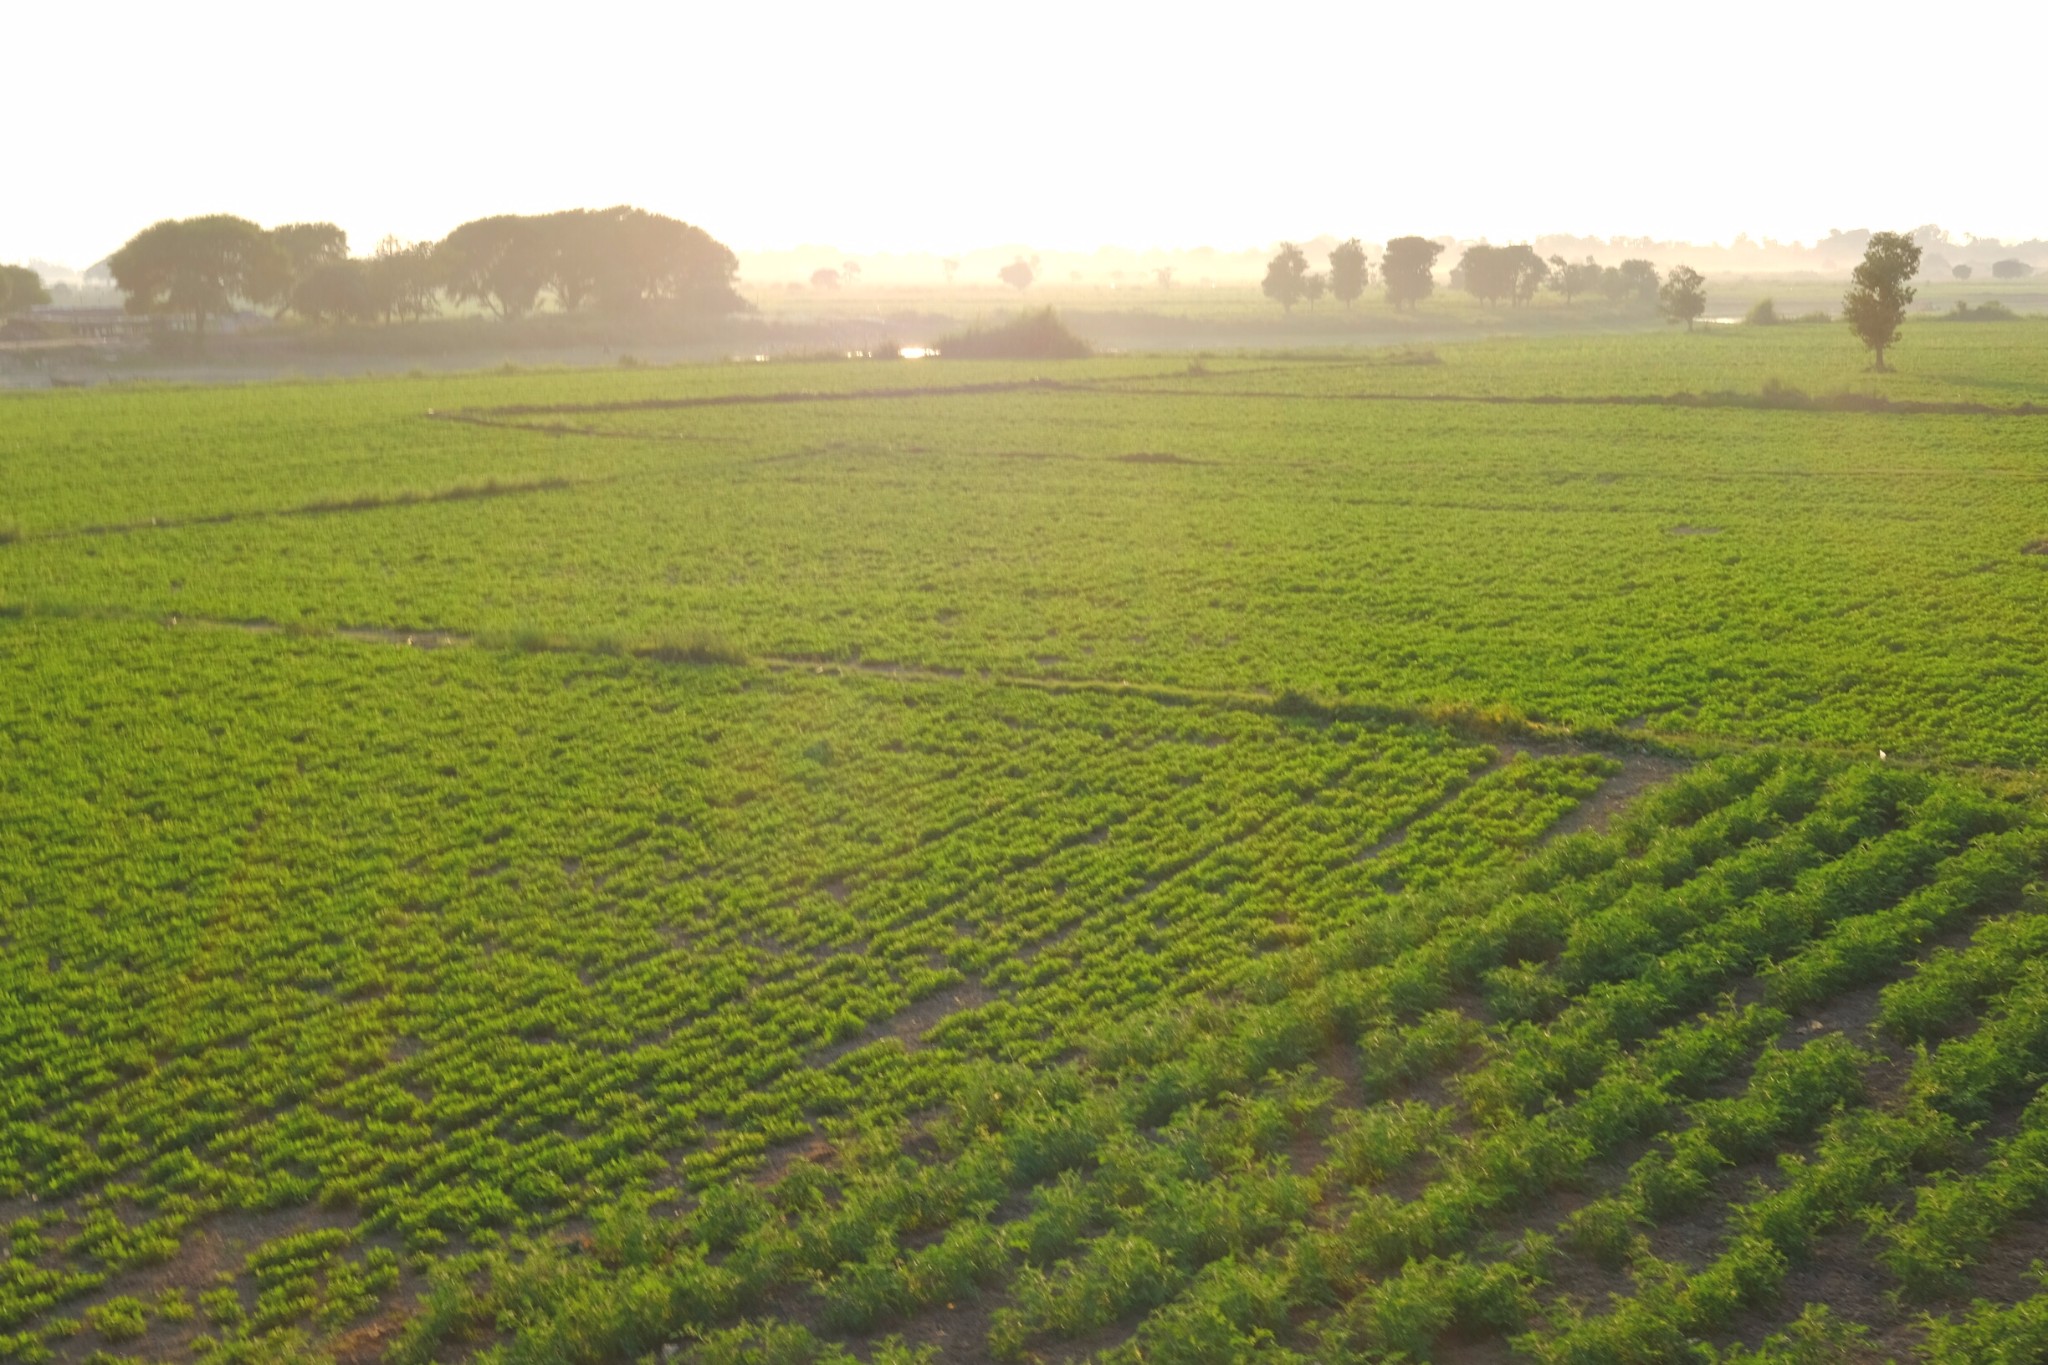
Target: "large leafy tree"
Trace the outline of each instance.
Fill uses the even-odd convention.
[[[1568,305],[1576,295],[1591,293],[1599,289],[1603,278],[1602,268],[1589,256],[1582,262],[1570,262],[1560,255],[1553,255],[1549,262],[1551,268],[1550,287],[1562,295]]]
[[[1380,271],[1388,300],[1398,310],[1408,309],[1434,292],[1433,267],[1443,248],[1442,244],[1417,236],[1406,236],[1390,240],[1387,244]]]
[[[118,287],[127,295],[126,308],[133,313],[174,315],[188,317],[196,334],[203,335],[208,318],[232,312],[239,302],[266,304],[276,302],[289,276],[289,261],[276,240],[254,223],[229,215],[213,215],[180,220],[165,220],[143,230],[109,258],[108,265]]]
[[[324,275],[329,290],[339,277],[333,268],[345,265],[349,261],[347,238],[344,230],[332,223],[293,223],[270,229],[269,236],[279,249],[272,262],[278,273],[277,279],[260,281],[257,288],[268,298],[276,302],[280,313],[288,308],[298,311],[298,291],[317,274]]]
[[[51,298],[37,272],[27,267],[15,265],[0,265],[0,316],[23,312],[31,308],[49,303]]]
[[[1697,271],[1685,264],[1673,268],[1658,290],[1659,308],[1669,321],[1685,321],[1688,331],[1692,330],[1694,321],[1704,313],[1706,307],[1705,278]]]
[[[344,258],[315,264],[293,285],[289,307],[310,322],[374,319],[380,311],[371,289],[371,262]]]
[[[1864,259],[1853,269],[1851,288],[1843,295],[1844,318],[1874,356],[1874,370],[1886,371],[1885,350],[1896,342],[1906,310],[1917,292],[1908,282],[1918,272],[1922,250],[1909,234],[1877,231],[1869,238]]]
[[[739,265],[733,252],[701,228],[667,216],[624,206],[606,210],[610,247],[598,272],[598,297],[603,306],[621,310],[660,305],[690,314],[721,315],[745,310],[748,306],[734,288]]]
[[[475,302],[503,320],[512,321],[532,311],[558,269],[547,231],[535,219],[511,215],[500,215],[467,222],[453,230],[433,251],[440,287],[456,302]]]
[[[533,310],[545,290],[566,313],[592,305],[617,313],[661,305],[688,312],[729,313],[747,307],[733,288],[738,261],[731,251],[697,226],[627,205],[599,210],[574,210],[532,217],[500,216],[461,225],[433,251],[440,282],[452,298],[477,301],[502,318],[513,319]]]
[[[1645,259],[1633,258],[1622,262],[1619,267],[1609,267],[1601,272],[1600,289],[1609,299],[1617,302],[1632,298],[1650,305],[1657,302],[1662,281],[1653,263]]]
[[[372,257],[364,263],[366,303],[370,311],[387,323],[416,320],[437,310],[438,290],[432,242],[407,243],[390,234],[380,241]]]
[[[1359,239],[1355,237],[1340,244],[1329,253],[1328,283],[1331,294],[1348,309],[1360,297],[1369,283],[1370,270],[1365,249]]]
[[[1265,296],[1281,304],[1284,310],[1291,312],[1292,307],[1305,296],[1307,289],[1305,281],[1309,272],[1307,258],[1299,245],[1284,241],[1269,263],[1262,285]]]
[[[1537,289],[1550,274],[1550,267],[1526,243],[1502,247],[1476,244],[1465,252],[1459,265],[1466,291],[1492,305],[1505,298],[1512,306],[1518,306],[1533,297]]]

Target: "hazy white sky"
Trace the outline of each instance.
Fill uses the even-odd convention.
[[[1553,231],[1724,240],[1740,232],[1806,240],[1834,228],[1928,223],[2007,239],[2048,234],[2037,73],[2048,6],[1777,3],[1665,4],[960,4],[465,3],[377,0],[339,6],[192,0],[71,7],[31,0],[9,8],[0,109],[12,163],[0,209],[0,258],[90,264],[151,220],[225,210],[261,221],[336,220],[363,251],[385,233],[434,238],[474,215],[632,202],[696,222],[741,251],[829,241],[848,251],[963,249],[1012,241],[1048,248],[1264,245],[1288,235],[1450,233],[1503,240]]]

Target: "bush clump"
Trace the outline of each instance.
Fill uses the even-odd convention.
[[[1765,297],[1757,301],[1748,311],[1744,319],[1745,325],[1758,326],[1776,326],[1781,320],[1776,312],[1772,299]]]
[[[1092,347],[1066,327],[1051,307],[1022,313],[1005,322],[990,327],[975,326],[940,339],[935,347],[941,357],[972,359],[1050,359],[1083,358],[1092,354]]]
[[[1976,322],[2002,322],[2017,321],[2018,314],[1998,300],[1991,300],[1972,308],[1966,301],[1958,301],[1946,319],[1953,321]]]

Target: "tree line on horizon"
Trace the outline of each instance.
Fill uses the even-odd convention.
[[[346,233],[333,223],[294,223],[268,229],[232,214],[165,220],[144,229],[108,258],[107,266],[131,313],[183,318],[202,336],[208,321],[251,306],[315,322],[344,321],[388,324],[415,321],[438,312],[442,303],[473,304],[507,322],[535,312],[546,298],[565,313],[639,314],[655,310],[695,316],[744,311],[748,306],[733,288],[739,266],[733,251],[698,227],[633,206],[532,215],[498,215],[463,223],[438,242],[405,242],[387,235],[369,257],[351,256]],[[28,277],[43,303],[49,298],[32,271],[6,266]],[[19,283],[0,273],[0,287]]]
[[[1603,267],[1590,256],[1576,263],[1555,254],[1546,261],[1528,244],[1498,246],[1481,243],[1467,248],[1451,274],[1452,284],[1491,306],[1521,307],[1545,287],[1560,294],[1568,305],[1575,296],[1598,292],[1613,302],[1637,301],[1655,305],[1668,320],[1692,325],[1706,310],[1706,277],[1683,263],[1662,276],[1650,260],[1634,258]],[[1864,258],[1853,270],[1851,287],[1844,295],[1842,317],[1874,356],[1873,369],[1886,371],[1885,351],[1894,344],[1915,290],[1909,283],[1918,270],[1923,252],[1911,233],[1877,232],[1868,235]],[[1355,236],[1329,251],[1327,272],[1312,272],[1305,251],[1293,242],[1283,242],[1268,264],[1261,290],[1290,313],[1296,303],[1313,303],[1327,293],[1348,307],[1364,294],[1374,273],[1363,243]],[[1387,242],[1378,270],[1388,302],[1400,312],[1434,293],[1434,267],[1444,244],[1417,236],[1403,236]]]
[[[1628,259],[1615,266],[1601,266],[1589,256],[1582,262],[1570,262],[1555,254],[1546,261],[1528,244],[1501,246],[1478,244],[1468,247],[1451,273],[1451,283],[1493,307],[1504,301],[1519,308],[1544,287],[1560,293],[1568,304],[1576,295],[1600,294],[1617,303],[1633,300],[1658,304],[1666,282],[1650,260]],[[1354,237],[1330,250],[1327,272],[1313,271],[1302,247],[1284,241],[1268,265],[1262,287],[1264,294],[1288,311],[1301,302],[1312,305],[1327,294],[1349,308],[1371,285],[1375,272],[1362,242]],[[1398,311],[1408,311],[1435,292],[1434,266],[1445,248],[1440,241],[1406,235],[1388,241],[1377,271],[1388,302]],[[1681,283],[1673,300],[1680,308],[1689,307],[1696,273],[1681,265],[1672,273]],[[1696,312],[1676,314],[1682,321],[1700,315]]]

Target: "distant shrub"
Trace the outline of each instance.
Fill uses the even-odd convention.
[[[1809,395],[1797,387],[1788,385],[1775,375],[1766,379],[1761,387],[1760,396],[1765,406],[1802,407],[1811,402]]]
[[[1816,310],[1786,320],[1793,323],[1806,324],[1829,324],[1836,321],[1831,315],[1823,311]]]
[[[942,337],[936,345],[941,357],[965,359],[1048,359],[1081,358],[1092,354],[1092,348],[1065,326],[1051,307],[1021,314],[1009,321],[989,327],[971,327],[966,331]]]
[[[1996,262],[1992,267],[1993,278],[2007,280],[2026,278],[2033,273],[2033,267],[2025,262],[2017,259],[2009,259]]]
[[[1972,277],[1972,267],[1967,264],[1957,264],[1951,271],[1953,278],[1959,281],[1966,281]]]
[[[631,652],[638,657],[666,663],[719,664],[741,664],[748,661],[744,651],[717,636],[701,634],[660,639],[637,645]]]
[[[902,359],[902,344],[894,339],[884,339],[875,343],[869,353],[870,358],[877,360],[894,361]]]
[[[1760,326],[1777,326],[1781,320],[1775,310],[1772,299],[1765,297],[1757,301],[1748,311],[1744,319],[1745,325]]]
[[[1946,319],[1953,321],[1982,322],[2003,322],[2016,321],[2019,315],[1998,300],[1991,300],[1972,308],[1967,302],[1958,301]]]

